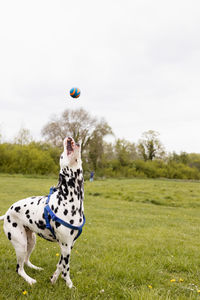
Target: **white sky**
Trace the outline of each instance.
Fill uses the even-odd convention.
[[[28,128],[35,139],[40,139],[41,129],[50,119],[53,114],[60,115],[67,108],[75,109],[81,107],[90,112],[93,116],[104,117],[118,138],[124,138],[132,142],[137,142],[143,132],[151,129],[159,132],[161,140],[167,151],[175,151],[200,152],[200,139],[198,135],[200,124],[200,1],[170,0],[166,1],[158,0],[103,0],[99,1],[91,0],[16,0],[5,0],[0,3],[0,128],[5,140],[13,139],[21,127]],[[81,97],[77,100],[73,100],[69,95],[70,88],[76,86],[81,89]]]

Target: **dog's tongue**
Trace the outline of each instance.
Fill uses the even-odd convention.
[[[67,142],[67,153],[68,155],[71,154],[72,150],[73,152],[72,143],[72,139],[68,139]]]

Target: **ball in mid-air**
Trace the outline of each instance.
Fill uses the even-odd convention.
[[[71,88],[70,92],[70,96],[74,98],[78,98],[79,97],[81,92],[80,93],[80,89],[76,88]]]

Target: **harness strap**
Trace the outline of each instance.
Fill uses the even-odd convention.
[[[54,191],[55,193],[56,189],[52,187],[50,188],[50,192],[47,199],[45,208],[44,209],[44,215],[46,222],[46,228],[50,230],[54,238],[56,239],[55,233],[53,228],[52,227],[50,223],[50,219],[61,224],[64,226],[69,228],[73,230],[78,230],[78,233],[74,240],[75,240],[79,237],[82,232],[82,229],[85,224],[85,217],[83,213],[83,221],[82,225],[78,226],[74,226],[68,223],[56,216],[49,206],[48,204],[51,196]],[[50,215],[50,218],[49,217]]]

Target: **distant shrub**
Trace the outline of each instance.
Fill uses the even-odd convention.
[[[168,178],[179,179],[200,179],[200,174],[197,168],[192,168],[182,163],[179,163],[171,162],[167,164],[167,176]]]
[[[34,143],[28,145],[10,144],[0,144],[0,172],[9,173],[35,174],[41,174],[39,175],[50,174],[54,174],[58,172],[58,162],[55,161],[55,157],[52,157],[50,150],[44,150],[39,147]]]
[[[103,164],[99,164],[99,167],[95,170],[95,178],[124,178],[122,177],[130,178],[136,177],[141,178],[159,178],[182,179],[189,179],[200,180],[199,160],[198,162],[199,157],[193,154],[190,158],[189,165],[178,160],[176,156],[173,156],[177,159],[170,159],[166,162],[161,160],[149,160],[145,161],[140,159],[135,160],[131,160],[125,164],[121,164],[119,160],[115,158],[107,161],[104,160]],[[59,171],[59,158],[61,150],[46,143],[37,142],[32,142],[25,145],[5,143],[0,145],[0,172],[5,173],[39,174],[40,175],[57,174]],[[88,179],[91,171],[91,167],[83,155],[83,167],[86,179]]]
[[[200,179],[200,171],[196,168],[192,168],[182,163],[177,163],[173,161],[168,162],[168,163],[160,160],[150,161],[137,160],[126,166],[121,166],[117,161],[109,162],[109,165],[105,168],[99,169],[95,172],[100,177],[106,177],[117,178],[124,177],[131,178],[135,177],[142,178],[158,178],[181,179],[192,179],[196,180]]]

